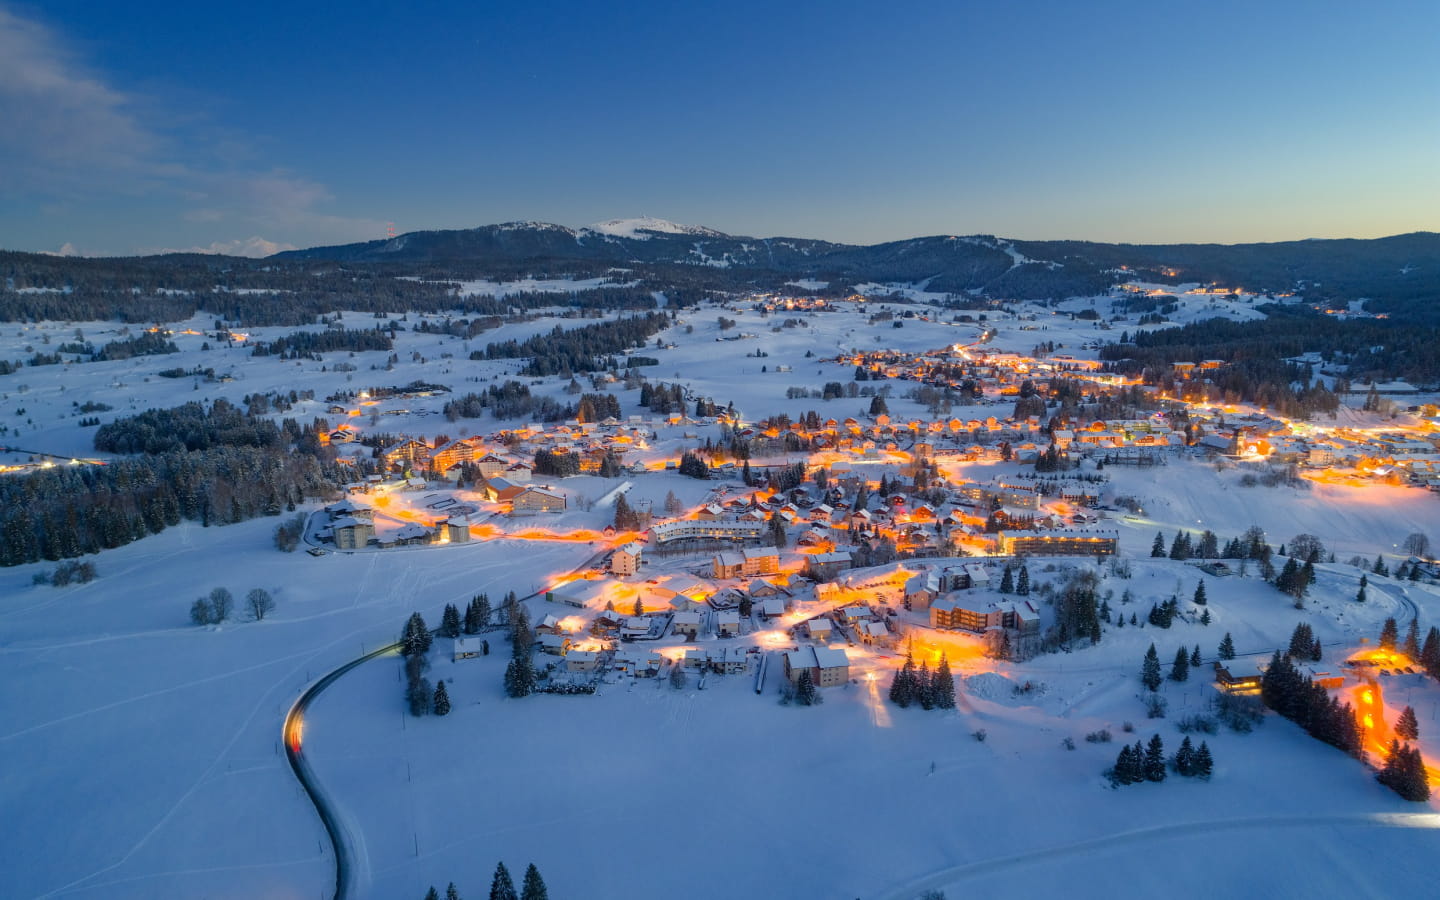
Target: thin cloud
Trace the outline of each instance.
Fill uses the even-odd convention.
[[[278,168],[216,166],[216,162],[238,164],[254,155],[229,136],[206,145],[194,132],[187,141],[167,135],[141,111],[154,108],[153,98],[141,98],[109,84],[102,74],[92,70],[53,28],[0,7],[0,123],[0,196],[25,197],[52,205],[59,200],[72,210],[82,210],[90,199],[143,194],[173,198],[176,221],[211,231],[282,233],[288,238],[319,243],[377,237],[383,233],[383,222],[323,212],[334,199],[325,185]],[[244,252],[253,247],[291,248],[291,243],[254,237],[219,240],[196,252]]]

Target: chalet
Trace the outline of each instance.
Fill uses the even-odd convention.
[[[517,494],[512,501],[510,516],[530,515],[540,513],[561,513],[566,509],[566,498],[555,491],[540,487],[526,487]]]
[[[650,634],[652,626],[652,617],[642,615],[625,617],[620,624],[619,631],[622,641],[628,641],[647,638]]]
[[[709,653],[709,665],[711,670],[719,674],[729,675],[734,674],[744,674],[748,667],[749,655],[745,648],[735,646],[714,648]]]
[[[498,476],[487,479],[479,488],[486,499],[492,502],[512,502],[515,497],[526,488],[522,485],[518,485]]]
[[[843,684],[849,680],[849,662],[844,650],[835,648],[803,646],[796,650],[784,653],[784,668],[787,679],[793,684],[797,682],[801,672],[810,670],[814,684],[819,688]]]
[[[571,639],[562,634],[555,633],[539,634],[536,639],[537,646],[543,652],[558,656],[565,656],[572,645]]]
[[[691,648],[684,651],[681,663],[686,669],[697,670],[702,670],[708,667],[710,658],[710,652],[705,649],[699,648]]]
[[[599,655],[596,651],[584,650],[571,650],[565,656],[566,671],[573,673],[595,672],[599,664]]]
[[[623,649],[614,654],[613,663],[615,669],[638,678],[643,677],[655,677],[661,669],[663,657],[657,652]]]
[[[437,532],[426,526],[412,522],[408,522],[395,531],[387,533],[384,537],[378,539],[379,545],[383,548],[420,545],[433,542],[437,536]]]
[[[883,622],[875,621],[859,623],[856,628],[856,633],[863,644],[886,647],[893,647],[896,641],[896,637]]]
[[[672,622],[672,629],[673,633],[693,638],[698,636],[701,622],[701,614],[697,612],[678,612],[673,615]]]
[[[833,630],[832,625],[829,619],[822,617],[818,617],[805,623],[807,633],[811,640],[816,641],[829,641]]]
[[[783,598],[778,596],[765,597],[759,604],[759,612],[761,616],[767,619],[780,617],[784,615],[786,611],[786,605]]]
[[[717,633],[720,637],[735,637],[740,635],[740,617],[738,611],[728,610],[715,612],[715,625]]]
[[[494,453],[489,453],[476,460],[475,464],[483,478],[490,479],[502,476],[510,465],[510,461]]]
[[[674,595],[673,603],[678,608],[682,608],[688,604],[696,604],[703,603],[707,598],[715,593],[715,585],[693,577],[684,576],[669,583],[667,587]]]
[[[475,658],[481,656],[483,651],[483,640],[478,637],[470,637],[466,638],[457,638],[453,640],[453,651],[452,660],[457,661],[462,659]]]
[[[1261,690],[1262,670],[1255,660],[1241,660],[1214,661],[1216,688],[1227,694],[1244,695],[1258,694]]]
[[[334,523],[338,520],[348,518],[373,520],[374,512],[373,508],[356,502],[348,496],[340,501],[324,508],[330,522]]]
[[[613,553],[610,560],[610,570],[613,575],[624,576],[634,575],[638,570],[644,545],[637,542],[629,542],[616,549]]]

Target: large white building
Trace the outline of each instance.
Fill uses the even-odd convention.
[[[658,523],[651,526],[650,535],[657,545],[685,539],[743,541],[760,539],[767,530],[765,523],[736,520],[718,520],[706,521],[685,519]]]

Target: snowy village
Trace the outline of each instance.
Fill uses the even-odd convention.
[[[0,900],[1112,900],[1117,897],[1414,900],[1435,895],[1440,809],[1440,182],[1436,168],[1439,4],[902,4],[827,3],[123,4],[0,0],[0,821]]]

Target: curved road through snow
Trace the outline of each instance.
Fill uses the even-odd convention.
[[[282,728],[282,736],[288,761],[299,783],[316,809],[332,845],[336,868],[334,900],[346,900],[350,895],[353,855],[353,842],[344,827],[335,809],[324,795],[302,751],[305,712],[321,693],[354,668],[379,657],[400,652],[401,642],[396,641],[351,660],[327,673],[308,687],[292,705],[285,718]],[[610,550],[606,547],[574,568],[572,573],[592,567]],[[537,591],[518,599],[525,601],[541,595],[544,591]],[[437,628],[431,634],[438,634]]]
[[[322,792],[302,752],[302,739],[305,714],[309,706],[322,692],[350,670],[377,657],[398,652],[401,644],[397,641],[352,660],[326,674],[307,688],[291,707],[284,721],[283,738],[287,757],[294,774],[314,806],[330,839],[332,845],[336,868],[334,900],[344,900],[348,895],[350,870],[352,854],[350,838],[343,828],[335,811]]]

